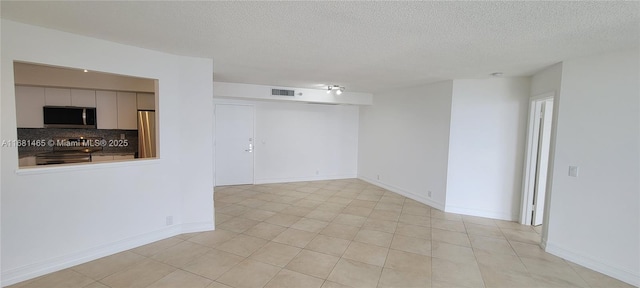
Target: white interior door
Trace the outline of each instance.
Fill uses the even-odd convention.
[[[254,114],[254,106],[238,105],[217,104],[215,107],[215,172],[216,186],[248,184],[253,184],[254,163],[253,154]]]
[[[548,99],[541,103],[541,114],[539,126],[539,139],[536,175],[536,182],[534,192],[532,225],[536,226],[541,225],[543,221],[544,207],[546,192],[546,188],[548,168],[549,153],[550,145],[553,104],[553,99]]]
[[[523,179],[523,193],[520,223],[527,225],[542,225],[545,205],[546,187],[548,172],[553,112],[554,92],[533,96],[530,103],[529,120],[527,136],[526,157]]]

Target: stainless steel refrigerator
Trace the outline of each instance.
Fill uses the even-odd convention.
[[[156,138],[155,111],[143,110],[139,110],[137,114],[138,128],[138,158],[151,158],[156,157],[157,153],[156,148]]]

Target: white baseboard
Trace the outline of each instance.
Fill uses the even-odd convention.
[[[79,251],[12,269],[2,272],[0,279],[2,279],[1,287],[7,286],[71,267],[97,259],[167,238],[184,233],[206,231],[213,230],[213,222],[206,222],[204,223],[188,223],[180,225],[169,226],[155,231],[131,237],[85,250]]]
[[[617,279],[637,287],[640,286],[640,274],[636,271],[631,271],[615,265],[606,264],[604,261],[587,256],[561,247],[550,242],[547,242],[545,251],[549,253],[570,261],[593,270]]]
[[[343,175],[324,175],[304,177],[271,178],[263,179],[254,179],[254,184],[261,184],[282,183],[296,182],[311,181],[334,180],[343,179],[348,179],[357,178],[357,175],[353,174],[345,174]]]
[[[215,229],[215,225],[213,221],[211,222],[206,222],[188,223],[180,225],[181,229],[180,234],[190,233],[197,232],[210,231]]]
[[[444,211],[444,203],[440,203],[412,192],[403,189],[392,185],[381,182],[382,181],[372,179],[361,175],[357,177],[364,181],[377,186],[381,187],[385,189],[396,193],[424,204],[435,208]]]
[[[510,221],[517,221],[517,216],[510,213],[483,210],[473,209],[463,207],[459,207],[448,205],[447,204],[444,211],[450,213],[454,213],[472,216],[503,220]]]
[[[358,178],[371,184],[376,185],[409,198],[438,209],[447,212],[460,214],[474,216],[496,219],[511,221],[515,221],[517,216],[505,213],[490,211],[478,210],[451,206],[447,206],[443,203],[437,202],[413,192],[364,176],[360,175]]]
[[[540,244],[539,245],[542,249],[546,251],[547,244],[547,240],[546,237],[542,237],[541,240]]]

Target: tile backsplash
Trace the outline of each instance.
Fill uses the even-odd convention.
[[[48,141],[52,139],[61,138],[100,137],[106,140],[116,140],[121,139],[121,134],[124,134],[124,138],[128,140],[128,145],[125,147],[111,147],[107,146],[103,147],[103,152],[108,153],[136,153],[138,145],[138,130],[102,129],[81,129],[35,128],[18,128],[17,131],[18,140],[43,140]],[[52,151],[54,149],[48,145],[40,146],[34,146],[18,147],[18,151],[19,157],[35,155],[35,154]]]

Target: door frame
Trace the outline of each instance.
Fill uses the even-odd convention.
[[[216,176],[217,172],[216,168],[217,166],[217,160],[218,158],[216,154],[217,148],[216,142],[217,138],[216,124],[215,121],[217,121],[217,113],[216,115],[217,106],[223,105],[246,106],[251,107],[253,119],[252,140],[253,138],[253,151],[251,156],[252,168],[252,175],[251,184],[255,184],[255,169],[256,139],[255,137],[256,133],[256,112],[255,105],[250,103],[237,102],[231,101],[219,101],[218,99],[214,99],[214,107],[213,111],[214,117],[213,132],[213,156],[214,154],[213,163],[214,170],[213,168],[214,187],[218,186],[217,185],[217,180]]]
[[[533,96],[530,98],[529,109],[529,113],[527,133],[527,138],[525,152],[525,159],[523,173],[522,201],[521,203],[520,224],[527,225],[531,225],[533,208],[531,203],[533,202],[537,168],[537,160],[539,136],[539,129],[535,129],[538,125],[542,125],[540,117],[537,117],[537,113],[536,104],[540,102],[544,102],[548,100],[555,100],[555,92],[549,92]],[[546,203],[538,203],[536,204],[546,206]],[[555,115],[552,115],[552,121],[555,121]],[[549,181],[549,177],[547,177],[547,182]],[[545,202],[549,201],[545,198]],[[546,171],[549,173],[550,169]],[[549,191],[546,191],[547,195]],[[555,110],[554,108],[551,113]]]

